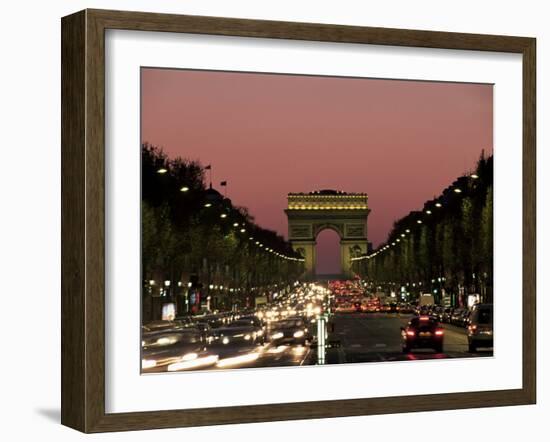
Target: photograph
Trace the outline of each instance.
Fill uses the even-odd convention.
[[[544,320],[550,287],[550,189],[549,116],[550,29],[546,2],[465,2],[451,9],[434,0],[425,2],[221,1],[25,0],[5,3],[1,32],[7,68],[0,70],[3,108],[2,233],[4,355],[0,376],[4,415],[0,435],[3,441],[108,442],[146,442],[163,439],[222,442],[354,439],[359,435],[395,442],[408,437],[508,441],[549,433],[550,385],[541,374],[550,369],[550,320]]]
[[[493,357],[493,126],[494,84],[256,72],[144,67],[140,68],[141,239],[141,306],[141,374],[233,369],[318,366],[338,364],[409,362],[438,359]]]

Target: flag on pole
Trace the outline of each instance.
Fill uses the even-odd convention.
[[[220,184],[220,186],[227,186],[227,181],[222,181]]]

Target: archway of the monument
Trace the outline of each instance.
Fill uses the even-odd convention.
[[[319,232],[316,237],[315,260],[315,275],[316,279],[340,279],[342,275],[341,248],[340,242],[341,238],[337,231],[327,228],[320,231]]]

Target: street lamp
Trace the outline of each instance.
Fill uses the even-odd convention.
[[[184,186],[179,190],[182,192],[187,192],[189,191],[189,187],[185,186]]]
[[[158,174],[163,174],[167,173],[168,170],[165,168],[159,168],[157,171]]]

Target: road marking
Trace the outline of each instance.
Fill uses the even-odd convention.
[[[383,348],[387,347],[387,345],[383,343],[379,343],[375,344],[375,347],[378,348]]]
[[[363,346],[360,344],[352,344],[348,347],[355,348],[359,348]]]

